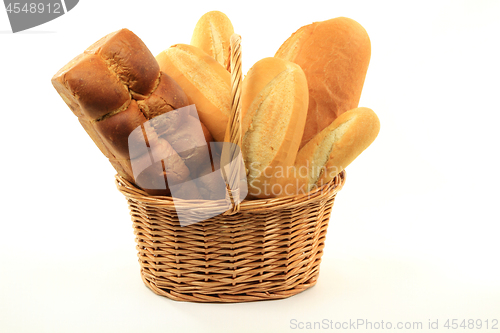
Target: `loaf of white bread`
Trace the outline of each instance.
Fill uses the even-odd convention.
[[[177,110],[191,104],[180,86],[169,76],[162,72],[156,60],[142,40],[129,30],[123,29],[107,35],[92,45],[57,72],[52,79],[52,83],[62,98],[78,118],[85,130],[121,176],[141,187],[151,194],[166,195],[170,193],[169,188],[163,184],[167,178],[174,183],[180,183],[189,179],[198,166],[198,161],[205,158],[208,152],[207,141],[211,141],[211,136],[205,128],[203,133],[207,136],[200,135],[200,131],[193,131],[186,125],[193,121],[186,117],[186,113]],[[169,121],[167,128],[163,122],[157,127],[150,120],[169,112]],[[151,161],[148,149],[138,149],[145,141],[154,156],[163,156],[163,160]],[[138,175],[134,175],[133,165],[143,171]],[[133,132],[138,126],[143,130]],[[172,146],[178,149],[181,156]]]

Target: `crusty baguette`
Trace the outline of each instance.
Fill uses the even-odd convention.
[[[318,133],[330,124],[341,114],[358,106],[371,54],[371,46],[369,37],[364,28],[354,20],[344,17],[340,17],[325,21],[313,23],[302,27],[289,38],[284,43],[276,53],[275,57],[291,61],[301,66],[307,78],[309,89],[309,105],[306,125],[300,147],[302,147]]]
[[[374,141],[378,134],[380,129],[380,123],[376,114],[369,108],[360,107],[346,112],[339,116],[336,120],[323,130],[311,140],[298,152],[295,164],[297,172],[298,178],[302,177],[306,181],[307,192],[317,186],[319,187],[327,183],[346,167]]]
[[[306,117],[308,101],[308,94],[306,78],[301,68],[296,64],[276,58],[266,58],[257,62],[249,71],[243,82],[242,91],[242,153],[247,171],[248,189],[251,196],[262,198],[274,197],[281,193],[281,187],[280,182],[284,179],[283,171],[294,163],[304,128]]]
[[[202,16],[197,23],[194,30],[191,41],[191,45],[198,47],[212,57],[225,68],[228,68],[230,49],[230,38],[234,31],[232,24],[228,17],[223,13],[219,11],[210,11]]]
[[[208,129],[216,141],[223,141],[226,128],[230,112],[231,99],[231,78],[229,72],[213,58],[200,49],[192,45],[178,44],[169,48],[158,54],[156,58],[160,66],[161,70],[173,78],[179,85],[186,94],[190,103],[195,105],[199,114],[199,118]]]

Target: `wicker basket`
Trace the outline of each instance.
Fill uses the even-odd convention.
[[[116,183],[118,188],[127,198],[133,223],[142,278],[145,284],[155,293],[179,301],[206,302],[243,302],[286,298],[313,286],[317,281],[329,218],[336,194],[342,187],[345,181],[344,171],[326,185],[306,194],[282,198],[250,200],[234,205],[225,213],[188,226],[180,226],[173,199],[169,197],[151,196],[117,174]],[[229,122],[232,143],[241,144],[239,108],[241,92],[241,52],[239,36],[235,35],[231,38],[232,57],[231,62],[233,90],[232,116]],[[183,204],[195,211],[210,208],[210,203],[186,200]],[[238,193],[229,191],[229,200]]]

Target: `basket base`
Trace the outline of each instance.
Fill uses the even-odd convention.
[[[172,290],[166,290],[158,288],[153,282],[148,280],[145,275],[141,273],[141,277],[145,285],[156,294],[177,301],[207,303],[234,303],[259,301],[284,299],[300,293],[312,287],[316,284],[318,278],[319,272],[310,277],[310,279],[304,283],[296,286],[292,289],[275,293],[264,292],[247,294],[216,294],[212,295],[191,293],[179,293]]]

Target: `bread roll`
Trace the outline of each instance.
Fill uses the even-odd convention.
[[[371,54],[371,46],[369,37],[364,28],[354,20],[342,17],[318,22],[302,27],[289,38],[285,42],[276,53],[275,57],[293,62],[301,66],[306,76],[309,88],[309,105],[306,125],[300,147],[302,147],[318,133],[333,122],[339,115],[358,106]]]
[[[293,166],[304,128],[306,118],[308,102],[308,92],[306,78],[301,68],[296,64],[276,58],[266,58],[257,62],[249,71],[243,82],[242,91],[242,153],[247,171],[248,189],[251,196],[262,198],[274,197],[281,193],[281,187],[280,182],[284,180],[283,172],[289,166]]]
[[[217,141],[223,141],[226,128],[230,112],[231,100],[231,82],[230,73],[214,59],[200,49],[191,45],[177,44],[158,54],[156,58],[160,66],[161,70],[173,78],[187,95],[190,104],[195,104],[200,119],[208,129],[213,137]]]
[[[197,23],[194,30],[191,41],[191,45],[199,48],[212,57],[225,68],[229,68],[230,48],[230,38],[234,31],[232,24],[228,17],[223,13],[219,11],[210,11],[202,16]]]
[[[324,129],[315,137],[311,140],[298,152],[295,164],[299,177],[304,177],[307,184],[307,192],[317,186],[321,186],[327,183],[346,167],[374,141],[378,134],[380,129],[380,123],[376,114],[369,108],[360,107],[346,112],[339,116],[334,122]]]

